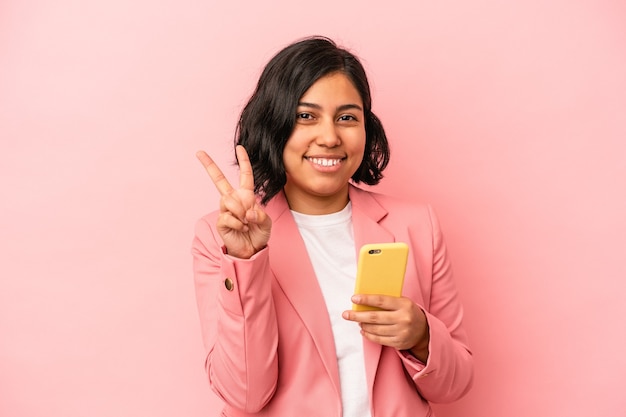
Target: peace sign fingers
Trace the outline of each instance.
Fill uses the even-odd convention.
[[[237,145],[236,152],[240,173],[239,189],[234,189],[221,170],[208,154],[203,151],[197,152],[196,156],[204,167],[221,196],[220,203],[220,213],[217,220],[216,228],[222,239],[229,255],[244,258],[249,258],[266,246],[270,236],[272,220],[257,202],[254,192],[254,176],[250,160],[246,150],[243,146]]]
[[[198,151],[196,155],[206,170],[221,196],[220,203],[220,211],[223,213],[229,212],[230,216],[240,220],[236,228],[240,230],[244,228],[247,222],[246,218],[246,212],[254,203],[254,195],[252,191],[239,190],[235,190],[230,183],[221,170],[208,154],[203,151]]]
[[[218,166],[206,152],[202,151],[197,151],[196,156],[205,168],[211,178],[219,193],[223,196],[232,193],[234,189]],[[240,188],[244,190],[254,191],[254,177],[250,161],[247,152],[243,146],[237,144],[236,151],[237,159],[239,163],[240,177]]]

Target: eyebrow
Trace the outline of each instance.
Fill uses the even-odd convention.
[[[356,104],[345,104],[338,106],[336,110],[338,112],[347,110],[354,109],[361,111],[363,111],[362,107]],[[320,110],[323,108],[319,105],[314,103],[303,102],[299,102],[298,104],[299,108],[301,106],[308,107]]]

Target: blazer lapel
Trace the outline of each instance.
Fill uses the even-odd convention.
[[[350,199],[352,203],[352,216],[355,244],[355,248],[357,252],[357,257],[360,249],[364,244],[371,243],[395,242],[395,238],[393,234],[381,226],[379,222],[388,214],[387,210],[383,207],[367,192],[352,186],[350,188]],[[382,345],[363,339],[364,352],[366,372],[370,394],[371,395],[375,377],[382,349]]]
[[[281,192],[270,201],[265,208],[266,212],[272,219],[272,233],[269,244],[272,255],[270,260],[271,268],[279,285],[308,330],[319,352],[328,373],[334,385],[338,395],[340,395],[340,388],[339,375],[333,336],[330,321],[324,299],[306,249],[283,193]]]

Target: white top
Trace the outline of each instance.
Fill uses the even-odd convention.
[[[350,299],[354,292],[357,262],[352,223],[351,202],[342,211],[326,215],[307,215],[291,211],[303,239],[324,297],[328,311],[333,332],[338,363],[343,411],[343,417],[370,417],[368,394],[364,362],[363,343],[358,324],[341,318],[342,312],[351,308],[352,304]]]

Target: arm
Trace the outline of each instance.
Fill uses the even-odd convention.
[[[272,397],[276,389],[278,369],[277,354],[278,331],[271,289],[272,276],[269,266],[269,250],[267,246],[271,230],[271,219],[257,203],[254,194],[254,178],[248,155],[243,146],[236,146],[236,152],[240,170],[240,185],[238,189],[233,188],[217,165],[205,152],[197,152],[198,157],[220,194],[220,208],[208,222],[204,219],[198,222],[193,247],[195,285],[204,341],[207,351],[206,368],[212,389],[229,405],[250,412],[256,412],[262,409]]]
[[[473,360],[468,345],[467,336],[462,326],[463,313],[462,308],[453,279],[453,275],[444,240],[437,219],[429,207],[432,230],[433,251],[432,256],[432,283],[428,308],[421,306],[426,316],[429,337],[428,344],[428,358],[425,364],[421,362],[407,352],[400,352],[403,361],[417,388],[425,399],[434,402],[449,402],[459,399],[471,388],[473,377]]]
[[[214,230],[204,218],[198,222],[192,247],[195,288],[204,344],[207,351],[206,369],[211,387],[216,394],[229,405],[250,412],[256,412],[263,408],[271,398],[276,388],[278,371],[277,348],[278,334],[274,307],[271,291],[271,273],[269,269],[269,248],[265,248],[246,260],[238,259],[224,254]],[[232,282],[231,291],[225,286],[226,278]]]
[[[405,238],[412,242],[412,251],[421,274],[420,282],[412,283],[421,287],[421,298],[416,292],[413,299],[407,296],[397,297],[375,294],[355,294],[352,298],[353,303],[378,307],[379,311],[343,311],[344,319],[359,322],[363,336],[370,341],[396,349],[405,369],[423,398],[433,402],[451,402],[463,396],[470,389],[473,376],[472,356],[467,346],[467,337],[462,327],[462,309],[453,279],[452,271],[439,225],[429,206],[422,215],[417,214],[418,222]]]

